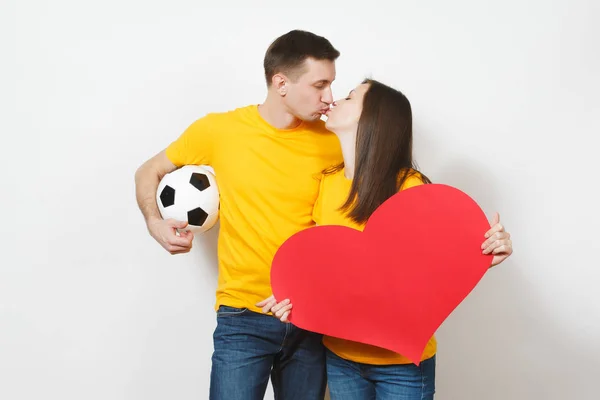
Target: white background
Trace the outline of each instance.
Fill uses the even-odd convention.
[[[600,6],[593,0],[418,1],[372,2],[356,6],[346,2],[239,2],[231,4],[185,0],[147,1],[3,0],[0,13],[1,75],[2,222],[0,268],[0,399],[104,400],[205,399],[208,395],[216,280],[216,229],[196,240],[191,255],[171,257],[148,235],[135,201],[133,175],[138,166],[177,137],[193,121],[206,113],[262,102],[266,94],[262,66],[263,53],[274,38],[296,27],[326,36],[341,52],[333,95],[339,98],[368,75],[404,91],[413,103],[417,162],[434,181],[457,186],[475,198],[490,217],[497,209],[514,239],[515,253],[511,259],[491,272],[440,328],[437,381],[439,400],[550,400],[595,399],[600,365],[599,216],[597,136],[600,132]],[[452,240],[452,227],[440,227],[439,240]]]

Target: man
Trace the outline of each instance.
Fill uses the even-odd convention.
[[[145,218],[150,235],[172,254],[187,253],[191,248],[193,236],[190,232],[175,233],[187,227],[185,222],[161,219],[155,199],[158,183],[163,176],[181,166],[191,164],[207,164],[214,168],[220,191],[219,275],[216,304],[217,322],[214,338],[210,391],[210,399],[237,400],[263,399],[270,375],[276,399],[323,399],[325,388],[325,357],[320,335],[302,330],[263,313],[256,304],[271,295],[270,280],[270,266],[274,255],[280,245],[293,234],[311,226],[313,205],[317,197],[321,170],[343,161],[337,137],[326,130],[320,118],[333,102],[331,84],[335,78],[335,61],[340,54],[327,39],[308,32],[295,30],[276,39],[266,51],[264,66],[268,90],[266,100],[259,106],[249,106],[222,113],[211,113],[196,121],[176,140],[164,150],[144,163],[136,173],[136,192],[138,204]]]

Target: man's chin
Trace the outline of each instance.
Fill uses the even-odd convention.
[[[304,117],[302,118],[304,121],[311,122],[315,121],[321,118],[323,114],[319,113],[316,113],[309,116]]]

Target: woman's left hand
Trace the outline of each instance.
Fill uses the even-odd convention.
[[[492,221],[491,228],[484,236],[488,239],[483,242],[481,247],[483,251],[483,254],[493,254],[494,256],[490,268],[499,264],[509,257],[513,251],[512,242],[510,238],[510,234],[506,232],[504,226],[500,222],[500,218],[498,213],[495,213]]]
[[[263,313],[271,312],[275,317],[279,318],[282,322],[289,323],[288,317],[291,312],[292,306],[289,299],[286,299],[278,303],[272,294],[271,296],[255,305],[262,308]]]

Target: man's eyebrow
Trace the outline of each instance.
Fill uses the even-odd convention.
[[[332,83],[329,80],[323,79],[318,81],[317,81],[313,84],[325,84]]]

